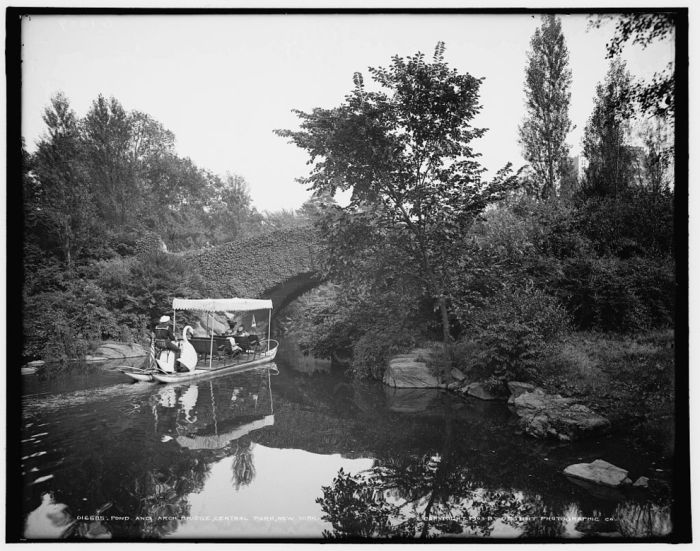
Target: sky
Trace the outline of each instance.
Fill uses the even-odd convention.
[[[82,117],[99,94],[116,97],[127,110],[134,109],[148,113],[175,133],[177,154],[191,158],[197,165],[224,176],[226,172],[242,175],[249,184],[254,206],[261,211],[298,208],[311,194],[294,179],[308,175],[307,154],[273,133],[274,129],[298,127],[292,109],[335,108],[352,88],[353,72],[363,72],[368,82],[367,67],[387,66],[393,55],[408,56],[422,50],[430,58],[438,41],[446,42],[445,60],[460,71],[485,78],[481,88],[482,110],[473,124],[490,129],[475,145],[490,175],[510,161],[517,167],[524,165],[516,133],[525,113],[523,83],[529,41],[540,20],[538,16],[510,14],[287,15],[208,15],[34,16],[23,21],[22,133],[31,152],[44,131],[42,112],[57,91],[65,92],[76,112]],[[599,29],[589,29],[587,15],[563,15],[562,27],[569,50],[572,75],[570,117],[576,127],[567,138],[574,156],[580,152],[583,129],[593,106],[595,87],[606,73],[605,44],[612,35],[614,23],[609,21]],[[674,46],[671,40],[647,48],[627,47],[624,55],[632,74],[647,78],[673,60]]]

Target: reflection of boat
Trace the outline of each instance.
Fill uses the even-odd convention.
[[[243,424],[224,433],[208,435],[180,436],[176,438],[177,443],[181,446],[192,450],[203,449],[215,450],[224,448],[232,441],[237,440],[253,431],[257,430],[264,427],[274,425],[274,414],[270,414],[258,419]]]
[[[184,299],[174,298],[173,303],[174,312],[181,310],[211,313],[244,312],[259,310],[268,310],[268,339],[259,340],[248,337],[236,337],[236,344],[244,350],[237,356],[230,357],[226,354],[221,354],[220,349],[225,347],[228,337],[215,337],[212,331],[209,337],[189,340],[183,331],[182,356],[178,361],[187,368],[187,372],[177,372],[163,369],[159,362],[159,369],[152,374],[155,380],[164,383],[170,383],[197,379],[225,373],[230,373],[247,370],[274,361],[278,347],[278,342],[270,339],[270,315],[273,303],[269,300],[232,298],[228,299]],[[175,323],[175,313],[172,321]]]
[[[157,433],[168,441],[174,439],[179,446],[192,450],[219,450],[255,431],[274,424],[274,415],[272,394],[269,369],[221,380],[215,385],[213,381],[193,383],[186,385],[170,385],[161,387],[153,399]]]

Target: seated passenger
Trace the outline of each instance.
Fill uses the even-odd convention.
[[[256,345],[259,344],[259,338],[256,334],[252,334],[246,331],[243,327],[239,327],[236,332],[235,338],[237,343],[241,348],[245,350],[250,351],[255,348]]]
[[[224,353],[229,354],[235,357],[237,355],[242,352],[242,348],[237,345],[234,335],[236,335],[235,326],[236,328],[236,322],[230,319],[229,324],[229,329],[223,335],[228,337],[229,345],[223,349]]]

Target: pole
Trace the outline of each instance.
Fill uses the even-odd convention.
[[[209,368],[210,370],[212,366],[213,346],[213,332],[211,332],[210,335],[210,340],[211,338],[210,345],[210,353],[209,364]],[[212,313],[208,313],[207,322],[207,329],[209,332],[209,317]]]
[[[270,342],[271,322],[271,309],[269,309],[268,322],[268,340],[267,351],[269,351],[270,347]]]
[[[270,402],[271,412],[273,415],[274,413],[273,399],[271,389],[270,372],[270,368],[268,367],[267,371],[268,379],[268,384]]]

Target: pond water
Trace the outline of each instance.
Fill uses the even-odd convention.
[[[670,479],[670,459],[663,451],[618,434],[591,441],[566,444],[534,440],[518,432],[517,421],[504,404],[462,398],[437,390],[394,390],[380,384],[351,381],[329,363],[298,355],[288,343],[271,367],[177,386],[129,382],[119,373],[94,367],[51,377],[32,375],[23,377],[22,481],[25,537],[143,539],[382,537],[539,537],[580,538],[597,534],[609,538],[663,536],[671,532],[669,501],[663,490]],[[656,490],[620,490],[580,486],[563,476],[566,465],[600,458],[629,470],[632,479],[642,475],[661,481]]]

